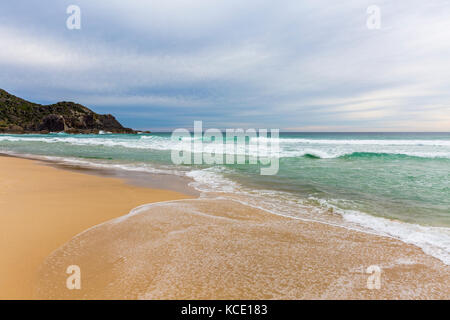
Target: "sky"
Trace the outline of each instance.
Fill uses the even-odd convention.
[[[162,131],[192,127],[194,120],[202,120],[204,128],[275,128],[285,131],[450,131],[450,0],[393,0],[389,1],[341,0],[270,0],[147,0],[77,0],[0,1],[0,88],[25,99],[44,104],[67,101],[80,103],[100,113],[112,113],[125,126],[143,130]],[[69,5],[78,5],[81,13],[81,29],[68,29],[66,23],[70,15],[66,12]],[[379,10],[379,28],[373,28],[373,12],[367,9],[374,4]]]

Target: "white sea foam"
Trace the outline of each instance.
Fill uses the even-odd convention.
[[[371,216],[358,211],[353,211],[347,210],[342,213],[343,217],[348,221],[356,223],[369,228],[383,235],[389,235],[399,239],[406,243],[412,244],[418,246],[426,253],[439,259],[446,264],[450,266],[450,228],[434,227],[424,226],[413,224]]]
[[[439,259],[445,264],[450,265],[450,228],[422,226],[369,215],[359,211],[340,209],[326,200],[313,198],[305,199],[300,199],[294,195],[286,192],[270,190],[250,190],[222,175],[228,171],[224,168],[213,167],[207,169],[190,171],[187,175],[195,179],[191,186],[204,193],[220,193],[224,196],[239,202],[280,215],[305,220],[340,226],[354,230],[396,238],[406,243],[415,245],[420,248],[427,254]],[[319,205],[312,206],[310,199]]]

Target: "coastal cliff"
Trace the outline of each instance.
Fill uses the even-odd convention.
[[[50,105],[42,105],[30,102],[15,96],[1,89],[0,90],[0,133],[44,133],[55,132],[78,133],[98,133],[102,131],[116,133],[137,133],[133,129],[123,127],[111,114],[104,115],[98,114],[84,106],[73,102],[60,102]]]

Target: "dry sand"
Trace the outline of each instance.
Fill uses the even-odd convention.
[[[0,299],[25,299],[32,298],[34,279],[38,267],[49,254],[79,233],[95,225],[128,213],[134,207],[151,202],[189,198],[181,193],[132,186],[118,179],[106,178],[58,169],[40,164],[36,161],[0,156]]]

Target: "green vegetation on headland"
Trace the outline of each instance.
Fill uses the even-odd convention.
[[[42,105],[30,102],[10,94],[0,88],[0,133],[12,133],[16,134],[27,133],[42,133],[57,132],[95,134],[101,131],[115,133],[124,133],[133,134],[138,132],[135,130],[123,127],[111,114],[101,115],[94,112],[85,106],[71,102],[60,102],[50,105]]]

